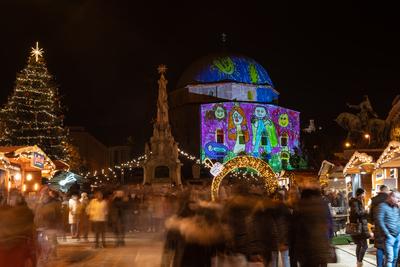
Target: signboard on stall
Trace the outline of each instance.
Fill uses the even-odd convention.
[[[45,156],[37,152],[33,152],[32,165],[34,167],[42,169],[44,168],[45,158]]]

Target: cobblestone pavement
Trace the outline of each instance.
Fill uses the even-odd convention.
[[[47,262],[39,262],[38,267],[123,267],[130,267],[134,266],[147,267],[151,267],[160,266],[162,247],[163,243],[161,235],[138,233],[140,234],[129,235],[126,239],[126,246],[122,247],[115,247],[114,240],[111,236],[107,238],[107,248],[97,249],[93,247],[93,238],[90,238],[88,242],[67,239],[67,241],[60,241],[57,251],[57,257],[50,258]]]
[[[356,261],[355,252],[356,246],[354,245],[341,245],[336,247],[336,251],[338,258],[339,263],[333,264],[328,264],[329,267],[349,267],[356,266]],[[376,266],[375,256],[375,252],[373,248],[369,248],[364,258],[363,265],[363,267],[371,267]]]
[[[46,262],[39,262],[38,267],[129,267],[156,267],[160,266],[162,248],[163,244],[163,236],[151,233],[137,233],[133,234],[129,234],[126,239],[126,247],[114,247],[114,240],[111,234],[107,237],[107,247],[100,249],[93,248],[93,238],[90,238],[88,242],[67,239],[67,241],[60,241],[57,252],[57,257],[51,259]],[[356,266],[355,249],[355,245],[341,245],[336,249],[339,262],[335,264],[329,264],[328,267],[347,267]],[[363,267],[370,267],[375,266],[375,256],[372,248],[367,251]]]

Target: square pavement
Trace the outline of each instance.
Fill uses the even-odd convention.
[[[108,234],[106,248],[100,249],[93,248],[94,239],[90,236],[89,242],[85,241],[67,238],[66,242],[59,238],[59,244],[56,258],[51,258],[45,262],[39,262],[37,267],[129,267],[156,267],[160,266],[163,246],[163,237],[161,234],[147,233],[137,233],[133,234],[128,234],[126,238],[126,246],[122,247],[115,247],[113,235]],[[356,266],[355,244],[349,245],[340,245],[336,246],[336,251],[338,258],[338,263],[332,264],[328,264],[329,267],[349,267]],[[375,250],[371,245],[366,254],[363,267],[369,267],[376,266],[375,259]]]

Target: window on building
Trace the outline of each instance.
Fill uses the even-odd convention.
[[[217,129],[216,132],[216,139],[217,143],[219,143],[223,144],[224,142],[224,134],[223,129]]]
[[[390,179],[391,178],[396,178],[396,169],[392,168],[391,168],[389,172]]]
[[[281,142],[281,146],[284,147],[288,146],[288,137],[287,133],[285,133],[281,136],[280,140]]]

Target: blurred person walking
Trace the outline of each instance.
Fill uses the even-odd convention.
[[[379,225],[377,218],[378,209],[379,205],[387,200],[389,191],[388,187],[386,185],[382,185],[381,184],[379,193],[371,199],[370,216],[370,221],[374,226],[374,247],[377,249],[376,254],[377,267],[383,267],[384,261],[384,234],[380,228]]]
[[[192,216],[190,211],[184,211],[178,216],[174,216],[167,220],[166,226],[168,230],[167,239],[165,247],[169,250],[174,252],[172,258],[163,258],[161,266],[186,267],[200,267],[223,266],[219,264],[217,255],[223,252],[227,238],[227,232],[221,223],[218,214],[219,207],[212,203],[201,203],[195,210],[195,214]],[[239,266],[237,265],[229,265],[232,266]],[[172,261],[165,261],[167,259]]]
[[[386,201],[380,204],[378,207],[377,216],[376,214],[378,224],[380,229],[384,235],[384,250],[385,254],[384,265],[386,267],[393,267],[397,266],[397,262],[400,245],[400,208],[399,210],[400,193],[396,191],[392,191],[389,195]]]
[[[296,256],[302,267],[321,267],[326,266],[331,254],[330,239],[329,233],[330,233],[329,225],[330,217],[329,207],[323,199],[320,191],[317,186],[311,186],[301,191],[301,197],[298,204],[298,208],[295,210],[293,220],[295,223],[294,227],[295,239],[294,249],[296,250]]]
[[[164,230],[164,222],[166,210],[167,201],[166,197],[162,194],[158,194],[160,195],[155,196],[153,200],[153,205],[154,207],[153,214],[154,232],[159,232]]]
[[[275,214],[276,204],[270,198],[259,198],[254,207],[253,212],[249,218],[249,222],[247,226],[249,233],[248,258],[251,263],[259,263],[273,267],[278,263],[273,261],[272,253],[275,252],[276,262],[278,259],[277,251],[279,251],[278,243],[279,245],[278,228],[275,218]]]
[[[36,257],[37,259],[35,244],[36,234],[34,224],[34,217],[33,213],[29,208],[22,195],[18,193],[18,195],[13,196],[13,206],[10,206],[0,203],[0,266],[24,267],[27,266],[36,266]]]
[[[295,248],[296,240],[296,222],[294,218],[295,211],[298,209],[298,205],[300,198],[300,193],[298,188],[293,186],[289,189],[288,196],[287,205],[290,211],[289,228],[288,238],[289,244],[289,254],[290,266],[292,267],[296,267],[298,266],[298,262]]]
[[[351,198],[349,202],[350,212],[349,220],[351,224],[357,225],[357,233],[352,233],[351,236],[355,244],[357,245],[356,248],[357,266],[362,266],[363,259],[365,255],[368,245],[367,239],[370,237],[368,226],[368,214],[364,207],[364,202],[365,190],[359,187],[356,191],[356,198]]]
[[[84,239],[86,241],[88,240],[89,224],[89,218],[87,212],[86,214],[87,207],[89,204],[89,200],[88,196],[86,192],[82,192],[84,193],[81,193],[81,197],[79,200],[80,204],[79,221],[78,234],[78,238],[79,240],[82,235]]]
[[[282,261],[282,267],[290,267],[289,252],[289,228],[291,213],[288,207],[284,202],[285,194],[279,192],[276,196],[273,216],[276,224],[278,237],[276,241],[277,241],[277,250],[272,251],[272,255],[271,262],[272,262],[271,267],[278,267],[279,257],[279,253]]]
[[[108,212],[108,208],[107,201],[103,197],[103,193],[98,190],[95,194],[95,198],[90,201],[87,209],[87,213],[92,226],[92,230],[94,231],[95,235],[95,248],[104,248],[106,244],[105,239],[106,224]],[[101,242],[103,243],[99,244],[99,239],[101,235]]]
[[[80,203],[77,195],[74,194],[69,200],[68,205],[69,211],[68,220],[70,227],[71,238],[77,238],[78,236],[78,231],[80,214],[81,210],[80,207]]]
[[[125,245],[125,239],[124,241],[125,236],[126,216],[126,214],[128,206],[128,199],[124,196],[124,192],[121,190],[117,190],[119,191],[115,191],[114,196],[111,203],[110,214],[111,221],[113,229],[115,234],[116,240],[116,247]]]
[[[49,240],[51,248],[47,251],[52,255],[45,255],[45,259],[50,256],[57,257],[57,243],[58,245],[57,237],[57,233],[63,226],[62,219],[61,202],[57,191],[50,190],[43,195],[42,202],[37,208],[35,215],[35,225],[42,230],[43,234],[47,237],[43,240]]]
[[[248,256],[254,252],[251,248],[250,245],[252,234],[250,227],[251,218],[253,211],[256,202],[254,198],[249,195],[249,189],[248,185],[244,183],[236,184],[232,191],[233,195],[226,200],[224,207],[222,218],[223,222],[226,223],[231,233],[232,238],[228,244],[227,249],[228,253],[237,258],[237,260],[246,262]]]

